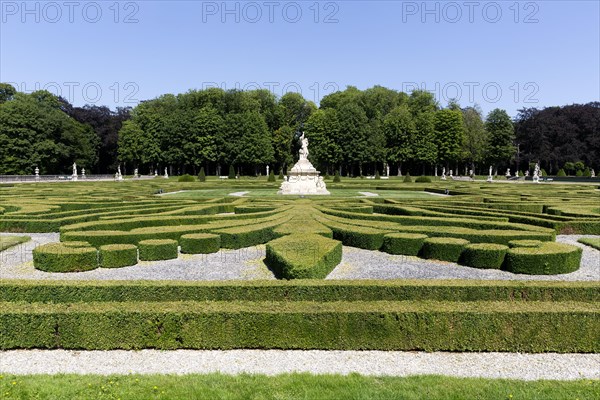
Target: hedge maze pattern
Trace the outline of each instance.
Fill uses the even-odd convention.
[[[266,263],[279,278],[324,278],[341,261],[342,245],[455,262],[478,268],[495,268],[523,274],[556,274],[572,272],[580,266],[581,248],[553,242],[557,233],[600,234],[600,192],[592,186],[553,186],[554,190],[534,185],[453,185],[450,190],[451,197],[434,197],[430,200],[404,200],[391,197],[348,198],[328,197],[303,198],[273,197],[248,197],[182,198],[155,195],[158,184],[151,181],[126,183],[85,183],[54,185],[27,185],[0,188],[0,231],[23,232],[60,232],[61,242],[38,247],[34,252],[34,266],[39,269],[54,272],[84,271],[100,267],[109,268],[130,266],[139,260],[163,260],[177,258],[179,245],[183,253],[212,253],[222,248],[235,249],[266,243]],[[437,184],[419,185],[389,184],[379,187],[362,184],[360,190],[410,190],[444,192]],[[206,184],[180,184],[162,181],[159,188],[168,191],[204,189]]]
[[[141,259],[166,259],[185,254],[206,253],[266,243],[266,262],[281,280],[236,282],[74,281],[52,280],[44,281],[0,279],[0,349],[56,348],[71,349],[233,349],[237,348],[298,349],[556,352],[600,352],[600,291],[598,282],[481,281],[463,280],[377,280],[335,281],[321,279],[340,262],[344,245],[398,254],[446,259],[481,268],[502,268],[521,273],[547,274],[567,272],[579,266],[580,248],[554,242],[557,233],[600,234],[600,191],[590,186],[497,185],[385,184],[331,184],[331,189],[364,190],[383,194],[378,198],[324,198],[296,199],[273,196],[241,198],[220,195],[193,199],[153,195],[159,189],[170,191],[218,188],[214,183],[181,184],[159,180],[141,182],[0,186],[0,230],[16,232],[60,232],[61,242],[36,248],[35,267],[57,272],[82,271],[91,268],[119,268],[137,263]],[[392,190],[444,191],[447,187],[454,196],[407,200],[384,195]],[[227,184],[232,192],[277,187],[256,183],[250,186]]]

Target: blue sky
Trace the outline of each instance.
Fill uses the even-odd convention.
[[[454,96],[463,107],[477,102],[486,113],[496,107],[505,108],[513,117],[521,107],[541,107],[600,100],[600,1],[476,2],[368,1],[260,1],[254,2],[170,1],[26,2],[1,0],[0,5],[0,81],[14,83],[21,92],[45,88],[66,98],[76,105],[89,103],[123,107],[166,93],[178,93],[215,85],[228,89],[268,88],[279,96],[288,91],[301,91],[306,98],[318,102],[323,95],[350,85],[364,89],[377,84],[404,91],[419,87],[432,91],[443,106]]]

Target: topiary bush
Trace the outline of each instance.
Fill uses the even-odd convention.
[[[195,182],[196,180],[194,177],[188,174],[186,174],[179,177],[178,178],[178,182]]]
[[[190,234],[182,235],[179,241],[182,253],[193,254],[205,254],[218,252],[221,246],[221,238],[218,234],[202,233],[195,234]]]
[[[148,261],[163,260],[174,259],[178,257],[178,244],[176,240],[168,239],[151,239],[147,240],[143,240],[139,242],[139,259],[143,261]]]
[[[404,178],[403,182],[406,183],[412,183],[412,179],[409,173],[407,173]]]
[[[338,170],[337,172],[336,170],[333,180],[334,183],[339,183],[341,180],[341,178]]]
[[[74,248],[87,247],[91,247],[90,243],[86,241],[67,241],[65,242],[61,242],[62,245],[66,247]]]
[[[432,181],[430,177],[426,176],[420,176],[415,179],[416,184],[417,183],[431,183]]]
[[[113,244],[109,245],[100,246],[99,259],[100,267],[107,268],[117,268],[136,265],[138,262],[138,255],[137,246],[130,244]]]
[[[342,242],[314,234],[305,235],[293,234],[269,242],[266,246],[266,254],[265,263],[274,273],[278,278],[289,279],[323,279],[341,262],[342,254]]]
[[[465,247],[470,242],[464,239],[439,237],[437,238],[431,238],[425,239],[421,253],[424,258],[453,262],[458,262]]]
[[[378,169],[375,174],[374,179],[379,180],[381,179]]]
[[[471,267],[487,269],[499,269],[502,267],[508,247],[508,246],[497,244],[478,243],[476,244],[470,244],[466,245],[459,260],[461,264]]]
[[[273,171],[271,170],[269,174],[268,179],[267,181],[270,182],[274,182],[276,181],[275,176]]]
[[[583,175],[583,171],[579,170],[576,171],[576,176],[578,177],[582,177]]]
[[[512,240],[508,242],[508,244],[510,248],[523,247],[530,247],[528,248],[540,247],[543,243],[542,241],[538,240]]]
[[[34,267],[39,270],[49,272],[79,272],[92,270],[98,268],[98,259],[97,250],[92,247],[70,247],[66,246],[62,243],[52,243],[40,246],[33,250],[33,257]]]
[[[228,175],[228,179],[236,179],[236,175],[233,164],[232,166],[231,164],[229,167]]]
[[[205,172],[204,167],[201,167],[198,177],[198,180],[201,182],[205,182],[206,180],[206,176]]]
[[[575,271],[579,268],[582,254],[582,248],[575,246],[561,243],[549,242],[544,242],[540,247],[517,247],[509,249],[506,255],[504,267],[507,270],[514,273],[537,275],[562,274]]]
[[[558,171],[557,176],[558,177],[566,177],[567,175],[565,171],[562,168]]]
[[[413,256],[417,256],[423,247],[424,240],[428,238],[428,235],[413,233],[392,233],[384,235],[383,242],[382,251],[392,254],[399,254]]]

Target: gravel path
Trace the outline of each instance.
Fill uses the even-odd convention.
[[[33,268],[31,251],[36,245],[58,241],[59,237],[57,233],[43,234],[26,234],[32,237],[32,241],[19,245],[0,253],[0,279],[49,279],[72,280],[232,280],[275,279],[271,271],[264,265],[265,249],[264,245],[235,250],[222,250],[217,253],[206,255],[180,255],[177,259],[164,261],[142,262],[135,266],[123,268],[109,269],[99,268],[91,271],[76,273],[47,273]],[[470,279],[493,280],[541,280],[564,281],[600,281],[600,251],[578,243],[579,235],[559,235],[556,241],[576,245],[583,248],[583,255],[580,269],[572,273],[559,275],[523,275],[497,270],[476,269],[446,262],[426,260],[415,257],[401,256],[344,246],[342,261],[329,275],[326,279]]]
[[[226,374],[237,374],[244,373],[274,375],[283,373],[304,372],[319,374],[351,374],[401,376],[433,374],[460,377],[498,378],[528,380],[549,379],[555,380],[600,379],[600,354],[571,354],[469,353],[369,351],[232,350],[226,351],[185,350],[163,351],[151,350],[125,351],[16,350],[0,352],[0,374],[66,374],[70,373],[107,375],[114,374],[180,374],[220,372]]]

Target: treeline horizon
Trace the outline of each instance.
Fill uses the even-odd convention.
[[[133,108],[118,108],[114,111],[104,106],[75,107],[65,100],[46,91],[19,93],[9,84],[0,84],[0,174],[32,174],[37,166],[42,174],[69,173],[74,161],[88,173],[114,173],[120,164],[124,173],[132,173],[137,168],[141,174],[160,173],[167,167],[171,175],[197,174],[203,166],[207,175],[226,175],[231,164],[239,175],[264,175],[267,164],[276,173],[285,172],[297,160],[299,132],[304,132],[309,140],[310,160],[323,174],[353,176],[384,174],[387,163],[391,174],[432,175],[444,168],[462,176],[471,169],[478,174],[486,174],[491,164],[501,175],[510,167],[512,172],[529,170],[538,161],[547,174],[553,175],[564,169],[568,174],[591,168],[600,169],[600,102],[541,108],[523,108],[513,120],[503,109],[494,109],[485,116],[478,107],[463,107],[453,101],[442,107],[430,92],[418,90],[409,94],[379,86],[361,91],[353,86],[323,97],[319,107],[296,93],[287,93],[279,98],[267,90],[225,90],[218,88],[192,90],[178,95],[167,94],[142,102]]]

